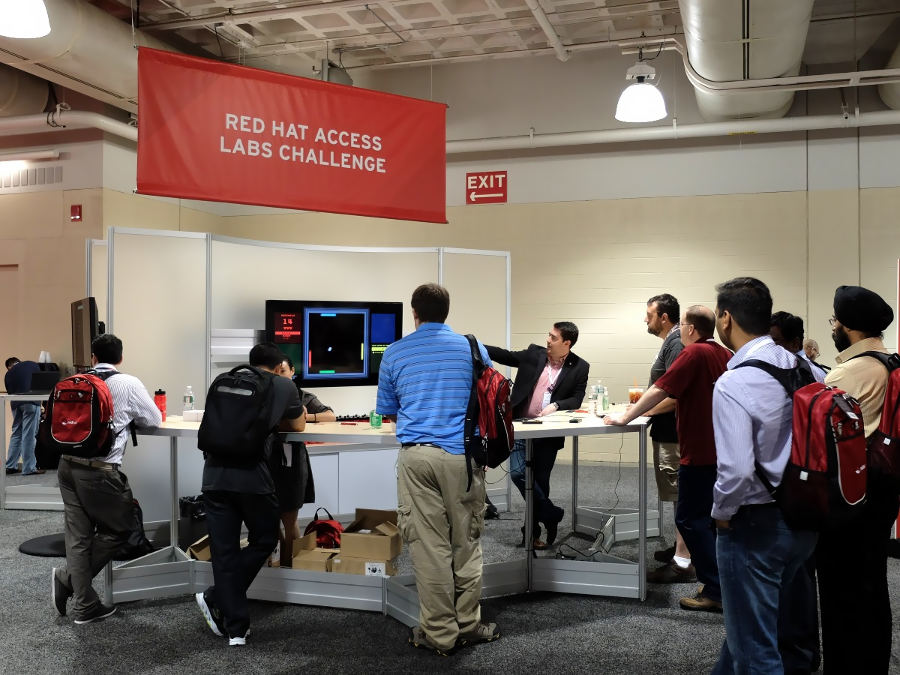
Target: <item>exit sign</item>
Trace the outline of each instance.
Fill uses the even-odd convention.
[[[507,203],[507,171],[493,171],[491,172],[466,173],[466,204]]]

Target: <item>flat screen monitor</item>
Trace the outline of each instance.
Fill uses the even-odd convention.
[[[266,305],[266,325],[267,339],[275,343],[294,364],[296,375],[302,386],[314,387],[323,386],[373,385],[378,383],[378,374],[382,356],[387,346],[402,336],[402,302],[374,302],[267,300]]]
[[[99,335],[99,325],[97,307],[95,298],[89,297],[71,303],[72,346],[73,354],[73,365],[77,368],[85,368],[91,366],[91,342]]]

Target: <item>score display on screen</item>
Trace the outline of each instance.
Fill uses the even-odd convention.
[[[382,356],[386,348],[402,336],[402,302],[348,302],[267,300],[266,305],[266,324],[267,338],[276,344],[294,364],[296,376],[302,385],[315,386],[367,385],[376,384]]]

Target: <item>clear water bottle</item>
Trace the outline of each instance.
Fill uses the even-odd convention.
[[[604,412],[608,411],[610,406],[609,402],[609,398],[608,389],[606,386],[602,386],[601,399],[601,407]]]
[[[603,411],[602,402],[604,387],[601,380],[598,380],[597,384],[591,387],[592,393],[592,411],[594,415],[601,416]]]
[[[185,390],[183,397],[183,410],[185,411],[194,410],[194,394],[190,385],[188,385]]]

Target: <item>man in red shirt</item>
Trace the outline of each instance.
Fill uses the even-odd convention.
[[[676,524],[692,554],[692,562],[703,587],[695,596],[681,599],[680,605],[683,609],[705,611],[722,611],[721,594],[715,547],[715,529],[712,522],[713,489],[716,479],[716,453],[712,419],[712,400],[715,381],[726,369],[732,353],[714,341],[715,314],[706,307],[695,305],[688,309],[681,323],[681,339],[685,347],[669,368],[623,416],[604,418],[607,424],[624,425],[651,409],[667,397],[676,398],[677,429],[680,448],[679,491],[676,509]]]

